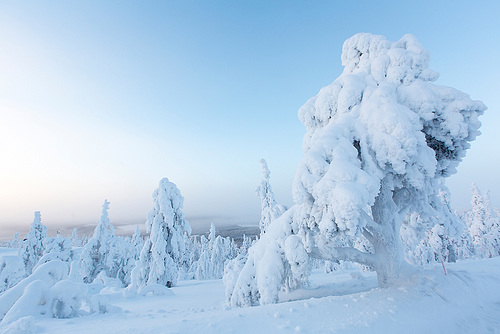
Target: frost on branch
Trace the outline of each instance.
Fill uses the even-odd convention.
[[[420,215],[419,224],[425,224],[427,230],[435,225],[435,220],[429,217],[444,217],[452,223],[451,212],[439,197],[442,178],[453,174],[473,140],[480,134],[478,117],[486,108],[481,102],[472,100],[464,93],[452,88],[432,84],[438,77],[437,73],[428,68],[429,54],[411,34],[396,42],[389,42],[385,37],[368,34],[357,34],[344,43],[342,55],[343,73],[331,84],[321,89],[318,95],[308,100],[299,110],[299,118],[306,128],[303,144],[304,155],[297,169],[293,187],[294,207],[268,227],[268,237],[260,239],[250,251],[248,259],[239,276],[231,297],[231,305],[245,305],[277,301],[277,291],[303,281],[307,270],[307,261],[303,259],[303,251],[310,257],[332,260],[348,260],[371,267],[376,271],[380,287],[389,286],[397,283],[404,264],[400,232],[405,216],[414,212]],[[368,252],[355,247],[360,239],[371,244]],[[290,244],[294,245],[297,254],[286,250]]]

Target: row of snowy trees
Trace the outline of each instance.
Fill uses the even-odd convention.
[[[24,240],[19,244],[17,237],[9,244],[14,247],[19,245],[19,250],[17,259],[3,257],[0,269],[0,293],[10,288],[33,273],[38,267],[50,261],[57,260],[67,263],[70,269],[69,276],[74,281],[88,284],[98,281],[124,287],[129,287],[129,291],[137,292],[144,287],[157,284],[169,287],[175,285],[178,279],[213,279],[222,278],[225,263],[238,255],[247,251],[251,244],[251,239],[245,237],[242,245],[238,245],[232,238],[216,235],[214,223],[211,225],[208,239],[204,236],[190,236],[191,228],[182,211],[183,199],[176,185],[163,178],[153,195],[154,206],[147,218],[146,228],[150,235],[145,238],[141,236],[138,225],[132,238],[117,236],[108,216],[109,202],[104,200],[101,216],[91,238],[87,240],[78,239],[76,228],[71,238],[62,237],[58,234],[54,237],[47,237],[47,227],[42,224],[40,212],[35,212],[35,216],[29,232]]]
[[[473,185],[471,190],[472,194],[471,209],[457,213],[452,225],[438,224],[424,231],[419,242],[412,242],[412,238],[416,238],[415,233],[420,223],[420,217],[417,213],[408,214],[402,228],[401,235],[405,249],[405,257],[412,264],[423,264],[436,262],[454,262],[459,259],[478,258],[488,258],[500,255],[500,217],[491,206],[488,192],[483,196],[477,186]]]
[[[149,235],[142,238],[138,226],[132,238],[117,236],[108,216],[109,202],[104,200],[101,216],[91,238],[83,241],[78,238],[76,229],[70,239],[63,236],[47,237],[47,228],[42,224],[40,212],[36,212],[31,228],[25,239],[20,243],[17,235],[10,245],[19,247],[18,256],[4,256],[0,258],[0,321],[4,323],[15,320],[24,314],[28,315],[32,312],[43,314],[50,314],[55,317],[72,317],[94,312],[106,312],[112,308],[99,293],[105,286],[116,287],[127,287],[123,292],[127,295],[155,293],[165,293],[165,289],[174,286],[178,279],[219,279],[223,277],[225,264],[237,256],[242,256],[252,244],[252,239],[244,237],[242,245],[237,245],[233,239],[216,235],[215,226],[211,224],[209,236],[191,236],[191,228],[182,211],[183,199],[177,187],[165,177],[153,194],[154,206],[147,217],[146,228]]]

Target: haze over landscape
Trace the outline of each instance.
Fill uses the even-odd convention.
[[[358,32],[372,32],[396,41],[407,33],[414,34],[431,55],[430,67],[440,73],[437,83],[454,87],[485,103],[488,109],[481,118],[481,133],[454,175],[447,181],[455,208],[468,208],[472,181],[484,190],[490,190],[493,207],[500,207],[500,179],[497,171],[500,159],[496,145],[500,140],[496,125],[500,123],[497,79],[500,73],[496,56],[500,48],[497,15],[500,5],[495,1],[485,1],[477,5],[464,1],[397,3],[387,1],[367,2],[215,2],[104,3],[97,1],[75,2],[29,2],[8,1],[0,3],[0,139],[0,225],[7,237],[16,231],[27,230],[36,210],[41,211],[43,221],[49,228],[67,225],[96,224],[104,198],[111,202],[110,217],[113,224],[142,223],[152,206],[151,195],[161,178],[167,177],[178,186],[185,199],[184,211],[191,224],[258,224],[261,205],[255,191],[261,177],[260,158],[266,158],[271,172],[271,182],[278,201],[287,206],[292,205],[291,186],[295,171],[302,156],[301,146],[305,130],[297,117],[297,110],[322,87],[332,82],[342,71],[340,57],[343,41]]]

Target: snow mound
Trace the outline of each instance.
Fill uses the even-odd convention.
[[[23,262],[19,256],[9,255],[4,255],[0,257],[0,293],[12,287],[19,282],[24,278],[26,274]]]
[[[121,309],[110,304],[106,296],[98,294],[103,288],[103,284],[99,283],[87,284],[79,283],[68,279],[69,264],[56,259],[38,266],[32,274],[4,293],[0,297],[0,325],[13,324],[5,328],[18,328],[15,326],[24,326],[22,321],[15,325],[22,318],[31,319],[28,317],[43,315],[58,318],[70,318],[77,317],[91,313],[105,313],[118,311]]]
[[[27,316],[19,319],[4,327],[0,327],[0,333],[3,334],[29,334],[36,333],[35,322],[35,318],[32,316]]]

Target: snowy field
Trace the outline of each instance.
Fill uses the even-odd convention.
[[[386,289],[376,288],[377,283],[375,273],[351,271],[326,274],[320,269],[312,273],[309,287],[280,295],[280,304],[242,308],[230,308],[225,305],[223,280],[191,281],[181,281],[165,295],[124,297],[124,289],[106,288],[101,292],[116,309],[107,314],[95,314],[69,319],[56,319],[46,316],[27,317],[11,324],[0,327],[0,333],[211,333],[431,333],[500,333],[500,258],[467,261],[447,265],[448,274],[444,275],[442,267],[438,265],[415,269],[399,287]]]

